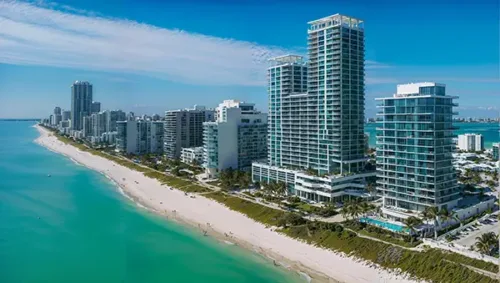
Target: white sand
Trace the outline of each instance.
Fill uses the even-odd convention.
[[[207,230],[221,234],[227,233],[229,236],[228,241],[235,242],[266,255],[277,258],[277,262],[284,262],[292,268],[307,273],[317,280],[323,282],[411,282],[415,282],[378,268],[370,267],[368,263],[347,257],[339,253],[315,247],[298,241],[273,231],[261,224],[212,200],[199,196],[192,198],[185,196],[184,192],[176,190],[171,190],[156,180],[146,177],[141,173],[119,165],[109,160],[81,151],[70,145],[64,144],[46,130],[37,126],[41,136],[35,141],[41,145],[71,158],[75,161],[104,174],[118,183],[125,193],[137,201],[158,212],[168,212],[171,217],[174,209],[176,217]],[[208,222],[210,227],[206,228]]]

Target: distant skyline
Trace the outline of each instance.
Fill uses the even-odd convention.
[[[495,0],[482,0],[459,3],[451,0],[395,1],[263,1],[257,0],[179,1],[128,0],[88,1],[64,0],[55,2],[45,1],[22,1],[0,0],[0,118],[22,118],[45,117],[57,106],[70,110],[71,84],[77,80],[90,81],[94,86],[94,100],[102,102],[102,109],[120,109],[138,114],[162,114],[165,110],[189,107],[195,104],[214,107],[226,99],[237,99],[255,103],[260,110],[267,112],[266,70],[268,57],[291,53],[307,55],[307,22],[336,13],[346,14],[364,20],[366,33],[366,117],[375,117],[375,97],[392,96],[398,83],[433,81],[447,84],[447,94],[459,96],[459,117],[497,117],[500,110],[499,19],[499,3]]]

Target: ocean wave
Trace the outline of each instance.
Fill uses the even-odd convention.
[[[137,202],[125,192],[121,186],[120,186],[113,180],[107,176],[106,177],[111,180],[112,183],[116,186],[119,193],[126,198],[136,205],[142,208],[147,209],[146,207],[141,204]]]
[[[298,274],[302,277],[309,283],[312,281],[312,278],[306,273],[298,271]]]

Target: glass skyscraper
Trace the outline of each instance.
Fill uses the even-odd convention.
[[[365,177],[373,176],[375,172],[364,172],[366,162],[365,151],[364,119],[364,29],[362,20],[337,14],[309,22],[308,37],[308,48],[309,62],[304,63],[302,57],[291,55],[274,58],[268,72],[269,116],[269,147],[267,164],[254,163],[252,171],[254,181],[281,181],[287,183],[290,192],[302,198],[317,201],[326,201],[341,200],[347,195],[363,196],[362,192],[365,186]]]
[[[458,97],[446,96],[445,85],[436,83],[417,83],[413,84],[398,85],[396,94],[392,97],[378,99],[380,111],[378,115],[382,118],[382,124],[377,130],[377,159],[378,193],[383,199],[383,207],[387,209],[420,212],[431,206],[450,209],[456,206],[460,198],[456,174],[453,164],[453,153],[455,149],[452,119],[454,113],[452,107],[457,106],[452,100]]]
[[[320,174],[331,173],[358,172],[362,170],[366,161],[364,145],[364,28],[362,20],[341,15],[336,15],[309,22],[308,41],[309,64],[308,69],[308,94],[314,98],[317,104],[318,142],[318,151],[317,156],[311,156],[312,168],[317,169]]]
[[[83,123],[83,118],[91,115],[91,111],[93,94],[93,86],[89,82],[81,81],[76,81],[71,87],[71,130],[82,130],[84,126]]]
[[[296,167],[309,167],[308,155],[311,143],[309,139],[316,139],[316,130],[314,122],[309,123],[308,111],[312,113],[311,121],[317,118],[316,105],[308,105],[309,101],[307,93],[307,68],[302,56],[291,55],[287,55],[270,59],[271,65],[268,70],[268,92],[269,96],[268,135],[268,142],[269,146],[268,155],[268,163],[275,166]]]

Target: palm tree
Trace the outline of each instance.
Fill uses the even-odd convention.
[[[268,194],[272,194],[276,192],[277,187],[277,183],[274,181],[272,181],[268,183],[266,190]]]
[[[419,218],[412,216],[409,217],[403,220],[403,224],[406,225],[404,226],[410,230],[409,235],[410,233],[410,242],[413,243],[413,239],[415,234],[416,234],[416,227],[422,224],[422,220]]]
[[[360,204],[361,203],[354,201],[356,202],[351,202],[349,206],[350,215],[354,218],[358,218],[363,211],[362,212],[362,208]]]
[[[452,213],[452,219],[453,219],[457,220],[460,224],[460,228],[461,227],[463,226],[463,222],[459,217],[458,213],[456,211]]]
[[[346,205],[344,205],[341,209],[340,213],[341,213],[344,219],[349,220],[350,212],[350,207]]]
[[[438,217],[439,215],[439,211],[437,207],[433,206],[431,207],[427,207],[422,213],[422,217],[423,219],[431,221],[432,219],[434,226],[434,238],[437,239],[437,232],[439,225]]]
[[[371,209],[370,205],[366,202],[362,202],[361,204],[360,202],[360,209],[363,216],[365,216]]]
[[[491,255],[492,247],[492,246],[496,245],[497,239],[497,235],[493,232],[483,233],[480,237],[476,237],[476,241],[475,246],[478,251],[484,254]]]
[[[442,223],[445,223],[452,219],[453,219],[453,215],[449,212],[447,208],[443,207],[439,213],[438,217],[442,220]]]
[[[251,183],[251,177],[249,172],[244,172],[239,181],[239,184],[241,189],[245,189],[248,188]]]
[[[282,182],[278,182],[276,185],[276,189],[275,193],[279,196],[282,197],[286,195],[287,193],[287,188],[286,183]]]

